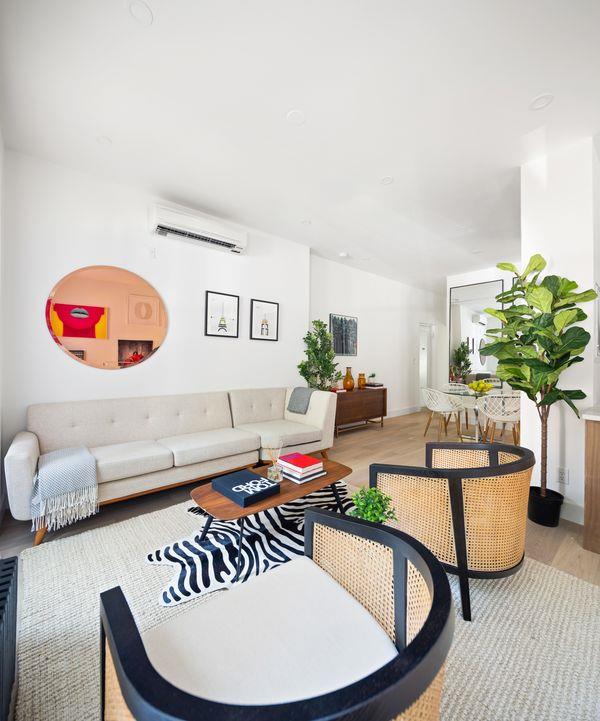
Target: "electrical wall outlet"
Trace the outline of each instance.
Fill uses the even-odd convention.
[[[560,485],[569,485],[569,471],[567,468],[559,467],[557,470],[557,480]]]

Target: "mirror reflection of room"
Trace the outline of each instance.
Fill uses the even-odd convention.
[[[491,341],[486,334],[489,329],[500,327],[500,320],[484,312],[486,308],[499,308],[500,304],[494,298],[503,291],[503,280],[487,282],[450,288],[450,379],[467,383],[496,376],[497,358],[481,356],[479,352],[484,345]],[[464,373],[466,366],[469,372]],[[465,358],[469,363],[464,363]]]
[[[46,309],[46,318],[49,330],[56,343],[71,356],[90,366],[106,369],[126,368],[148,359],[162,344],[167,328],[167,318],[164,304],[155,289],[141,277],[125,269],[109,266],[91,266],[77,270],[63,278],[50,293]]]

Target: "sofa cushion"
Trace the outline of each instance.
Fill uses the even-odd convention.
[[[274,420],[243,424],[238,428],[260,435],[261,443],[261,447],[266,448],[279,448],[319,441],[322,439],[322,430],[316,427],[291,421],[283,420]]]
[[[254,578],[185,611],[144,633],[142,637],[150,661],[156,670],[175,686],[191,694],[222,703],[264,705],[304,699],[333,691],[360,680],[392,660],[397,654],[395,646],[370,613],[341,586],[309,558],[300,557]],[[198,653],[199,644],[210,653]]]
[[[286,388],[264,388],[262,389],[246,389],[229,391],[229,396],[233,423],[235,427],[249,423],[280,419],[284,419]]]
[[[94,447],[89,449],[97,463],[98,482],[102,483],[167,469],[173,467],[173,453],[167,448],[154,441],[135,441],[131,442]]]
[[[158,439],[159,443],[173,452],[174,466],[183,466],[256,450],[260,447],[260,438],[258,434],[239,429],[227,428]]]
[[[142,441],[233,426],[227,392],[211,392],[180,395],[94,400],[44,404],[29,406],[27,416],[27,429],[38,436],[42,453],[66,447],[82,445],[88,447]]]

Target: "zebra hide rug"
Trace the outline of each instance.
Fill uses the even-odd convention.
[[[173,567],[174,574],[170,583],[160,593],[160,603],[165,606],[175,606],[204,594],[227,588],[231,585],[236,572],[239,538],[239,527],[237,521],[219,521],[215,519],[202,544],[200,540],[203,523],[194,535],[171,543],[147,555],[147,561],[152,564],[166,564]],[[330,486],[305,497],[250,516],[246,518],[239,583],[284,563],[304,553],[304,511],[311,507],[319,507],[334,511],[338,510]],[[343,482],[338,482],[337,486],[345,511],[352,507],[347,488]],[[187,510],[204,518],[204,512],[196,505]]]

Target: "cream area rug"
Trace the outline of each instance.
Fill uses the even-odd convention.
[[[47,541],[37,548],[24,551],[20,559],[20,605],[19,612],[17,721],[100,721],[99,620],[99,592],[120,584],[142,631],[199,603],[211,602],[212,593],[174,607],[162,607],[156,601],[159,591],[169,580],[172,572],[168,567],[146,564],[147,550],[196,532],[205,519],[188,513],[189,501],[167,509],[56,541]],[[473,621],[467,624],[458,614],[453,646],[448,660],[442,706],[442,721],[598,721],[600,717],[600,588],[528,559],[522,570],[510,579],[472,582]],[[457,584],[452,582],[456,605],[459,609]]]

